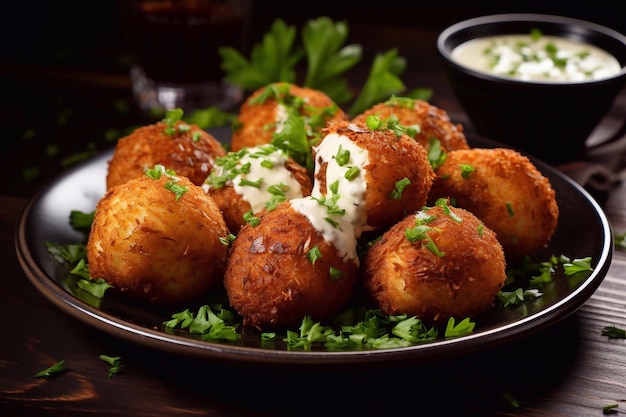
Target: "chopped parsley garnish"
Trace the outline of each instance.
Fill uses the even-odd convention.
[[[336,156],[335,154],[335,159],[338,166],[343,166],[347,164],[350,160],[350,150],[346,149],[343,149],[342,145],[339,145],[339,147]]]
[[[67,370],[64,365],[65,360],[61,360],[56,363],[50,367],[43,370],[33,375],[34,378],[42,378],[49,379],[62,373]]]
[[[443,164],[447,158],[447,153],[443,151],[441,147],[441,143],[439,139],[432,137],[430,139],[429,137],[428,157],[431,167],[435,170]]]
[[[385,105],[389,107],[399,107],[409,109],[414,109],[417,100],[409,97],[398,97],[394,95],[384,102]]]
[[[345,274],[344,272],[338,269],[331,266],[329,270],[330,276],[332,280],[337,281],[341,279]]]
[[[264,180],[263,178],[260,178],[254,181],[249,180],[245,178],[241,178],[239,182],[240,187],[241,186],[250,186],[256,188],[260,188]]]
[[[465,164],[459,164],[459,167],[461,171],[461,176],[463,179],[467,179],[471,173],[475,172],[475,167],[471,166],[473,165]]]
[[[507,268],[507,279],[504,288],[498,292],[497,298],[501,306],[506,307],[519,304],[526,300],[528,300],[542,296],[541,288],[545,285],[553,281],[555,275],[559,270],[567,277],[578,277],[589,273],[594,270],[591,266],[591,258],[587,257],[573,260],[563,255],[559,257],[552,255],[548,261],[540,262],[532,262],[529,258],[525,258],[522,263],[513,268]]]
[[[260,219],[254,215],[254,214],[251,210],[245,213],[244,213],[243,217],[244,221],[254,227],[258,226],[260,223]]]
[[[177,202],[188,190],[188,187],[178,184],[180,178],[176,177],[174,170],[166,169],[162,164],[158,164],[151,168],[145,170],[145,175],[153,179],[158,180],[164,175],[171,180],[164,184],[164,188],[170,191],[175,194],[175,198]]]
[[[432,239],[427,233],[433,231],[439,232],[440,230],[427,225],[437,217],[435,216],[426,214],[426,211],[420,211],[415,217],[415,226],[411,228],[407,228],[405,231],[405,237],[409,242],[414,243],[420,242],[423,247],[425,247],[434,254],[441,257],[445,256],[445,252],[440,251]]]
[[[619,405],[615,403],[616,404],[612,404],[608,405],[602,407],[602,413],[606,415],[619,413],[618,409]]]
[[[406,177],[402,178],[402,179],[395,182],[395,187],[393,191],[391,193],[391,198],[397,200],[402,198],[402,195],[404,190],[407,186],[411,184],[411,181]]]
[[[358,176],[360,172],[360,168],[355,166],[353,167],[351,167],[345,172],[344,177],[349,181],[355,180],[354,179]]]
[[[382,118],[377,115],[368,115],[365,122],[367,127],[371,130],[378,131],[391,130],[398,138],[404,134],[413,137],[420,132],[419,126],[405,126],[400,123],[398,118],[395,114],[391,114],[388,118]]]
[[[123,366],[123,364],[121,364],[121,358],[120,356],[114,357],[106,355],[99,355],[99,359],[103,360],[105,362],[110,365],[109,371],[108,373],[108,377],[111,378],[117,374],[121,369]]]
[[[507,212],[510,217],[514,217],[515,215],[511,202],[507,201],[506,204]]]
[[[189,189],[185,186],[181,185],[177,183],[177,180],[170,180],[164,184],[164,187],[175,194],[175,199],[178,201],[188,190]]]
[[[213,306],[203,305],[199,309],[195,315],[188,309],[172,315],[170,320],[164,322],[163,325],[166,330],[178,328],[200,336],[202,340],[219,340],[236,341],[240,340],[241,335],[237,333],[237,327],[234,314],[230,311],[218,305]]]
[[[608,337],[610,339],[626,339],[626,330],[613,325],[611,326],[607,326],[603,328],[601,333],[603,337],[604,336]]]
[[[440,198],[435,201],[435,206],[441,207],[444,213],[456,222],[461,222],[462,220],[459,216],[454,213],[453,213],[448,204],[448,200],[444,198]]]
[[[169,136],[173,136],[177,131],[182,133],[190,130],[192,128],[190,126],[184,123],[176,124],[181,120],[184,113],[181,108],[174,108],[176,109],[167,110],[165,117],[162,121],[166,124],[165,133]]]
[[[307,258],[312,265],[314,265],[316,261],[322,257],[321,253],[318,246],[314,246],[313,248],[309,249],[306,253]]]
[[[236,238],[236,236],[234,234],[230,233],[225,237],[221,237],[221,236],[218,238],[221,243],[226,246],[229,246]]]

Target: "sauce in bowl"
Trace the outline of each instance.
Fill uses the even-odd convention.
[[[582,82],[598,80],[611,77],[621,72],[621,66],[616,58],[604,50],[593,45],[561,37],[543,35],[536,29],[529,34],[517,34],[493,36],[478,38],[459,44],[451,53],[452,58],[460,64],[473,69],[493,75],[526,81],[539,82]]]

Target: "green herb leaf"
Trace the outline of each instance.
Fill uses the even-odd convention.
[[[70,224],[72,228],[78,231],[87,233],[90,231],[93,221],[95,213],[95,210],[89,213],[82,212],[77,210],[72,210],[70,213]]]
[[[612,414],[616,414],[619,412],[618,409],[619,405],[617,404],[608,404],[610,405],[603,406],[602,409],[602,413],[606,415]]]
[[[612,325],[613,326],[607,326],[602,329],[602,336],[606,336],[610,339],[626,339],[626,330]]]
[[[172,329],[178,327],[181,329],[188,329],[190,334],[196,334],[200,336],[202,340],[218,340],[237,341],[242,337],[237,332],[236,324],[234,326],[234,317],[233,313],[218,306],[213,307],[220,312],[216,313],[210,305],[202,305],[195,316],[188,309],[182,312],[173,314],[171,320],[163,322],[165,329]]]
[[[42,378],[49,379],[57,375],[58,375],[66,370],[65,365],[64,367],[65,360],[61,360],[56,363],[50,367],[36,373],[33,377],[36,378]]]
[[[383,54],[378,54],[374,60],[367,79],[359,95],[348,111],[349,116],[354,116],[363,112],[375,103],[383,101],[395,94],[403,92],[406,88],[399,76],[404,70],[406,66],[406,60],[402,57],[398,56],[396,49],[392,49]]]
[[[462,321],[455,325],[455,319],[452,317],[448,320],[445,332],[445,337],[454,337],[463,336],[472,333],[475,326],[475,323],[468,318],[463,319]]]
[[[342,46],[348,34],[348,27],[346,23],[342,22],[335,23],[326,16],[306,22],[302,30],[302,39],[308,65],[304,85],[311,88],[323,91],[334,101],[341,104],[345,103],[352,98],[352,93],[348,90],[346,78],[339,77],[356,65],[361,59],[362,49],[360,45],[352,45]]]
[[[411,181],[406,177],[403,178],[395,182],[395,188],[391,193],[391,198],[397,200],[401,199],[402,197],[403,192],[406,187],[411,184]]]
[[[317,245],[312,248],[306,252],[306,254],[307,258],[312,265],[314,265],[316,261],[322,257],[322,255],[320,251],[318,246]]]
[[[273,22],[269,32],[265,34],[262,42],[254,45],[251,52],[250,60],[248,60],[232,47],[220,47],[218,51],[222,59],[221,68],[226,72],[225,79],[232,83],[250,91],[258,89],[271,83],[281,81],[292,83],[296,81],[295,65],[301,60],[303,53],[301,49],[294,46],[295,39],[297,31],[295,27],[289,26],[280,18]]]
[[[82,279],[77,282],[77,286],[81,289],[89,293],[98,299],[102,299],[108,289],[112,288],[114,287],[101,278],[96,279],[98,280],[88,279]]]
[[[46,247],[49,254],[54,258],[57,263],[64,265],[74,265],[82,259],[86,257],[86,248],[85,244],[61,244],[53,242],[46,242]]]
[[[99,358],[105,362],[110,365],[108,376],[110,378],[111,378],[118,373],[123,366],[121,363],[121,357],[119,356],[115,357],[104,355],[100,355]]]

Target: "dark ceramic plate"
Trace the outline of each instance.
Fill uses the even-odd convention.
[[[106,296],[100,304],[76,296],[68,283],[68,271],[56,264],[47,251],[45,242],[78,243],[85,237],[71,228],[68,221],[71,209],[90,213],[104,192],[107,162],[113,154],[110,150],[67,172],[36,196],[27,207],[22,217],[16,239],[17,254],[24,271],[37,289],[54,304],[74,317],[104,332],[149,348],[204,359],[254,364],[312,365],[317,364],[377,364],[401,361],[414,362],[436,358],[444,358],[479,350],[526,336],[557,322],[574,312],[588,299],[600,284],[609,268],[612,252],[612,236],[608,221],[600,207],[587,192],[567,177],[540,161],[533,160],[538,167],[550,180],[555,189],[560,211],[558,227],[549,246],[537,259],[547,259],[551,254],[559,255],[564,254],[572,258],[591,256],[594,270],[589,277],[576,281],[565,278],[556,280],[545,287],[543,296],[512,308],[494,308],[478,320],[475,330],[471,335],[400,348],[376,350],[346,351],[291,351],[282,346],[262,347],[259,338],[246,338],[238,345],[203,341],[184,336],[165,333],[160,324],[171,316],[115,297]],[[493,147],[501,145],[481,138],[468,137],[472,147]]]

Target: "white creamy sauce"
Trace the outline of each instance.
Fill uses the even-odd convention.
[[[325,240],[333,244],[341,256],[358,262],[356,249],[357,239],[361,234],[366,221],[364,196],[367,186],[365,179],[365,168],[369,163],[368,150],[359,147],[346,136],[335,133],[329,133],[315,149],[316,160],[315,169],[316,177],[322,167],[326,167],[325,178],[325,190],[322,190],[319,181],[315,181],[312,192],[311,197],[294,200],[290,201],[294,209],[307,217],[315,229],[322,234]],[[345,154],[349,151],[349,157],[343,165],[338,163],[336,157],[340,153]],[[343,214],[329,213],[328,206],[343,210]],[[350,170],[359,172],[350,179],[346,178],[346,173]],[[324,200],[325,204],[319,203],[320,198]]]
[[[327,209],[316,200],[310,197],[304,197],[290,200],[290,204],[294,210],[307,217],[312,226],[323,236],[324,240],[332,244],[336,249],[339,256],[346,260],[351,260],[358,264],[359,262],[357,254],[357,240],[352,223],[343,217],[334,216],[331,218],[339,224],[333,225],[326,220],[328,216]]]
[[[621,71],[621,66],[615,57],[602,49],[587,43],[578,42],[561,37],[542,35],[534,39],[530,34],[524,35],[497,36],[474,39],[461,44],[452,51],[451,55],[454,60],[467,67],[490,74],[527,81],[540,82],[579,82],[603,79],[613,76]]]
[[[268,187],[280,185],[287,200],[303,196],[301,185],[293,176],[286,166],[288,158],[285,152],[277,148],[270,153],[266,149],[273,149],[274,145],[259,145],[248,149],[246,154],[242,156],[237,165],[239,167],[250,164],[249,171],[245,174],[239,174],[232,179],[233,188],[244,200],[250,204],[253,213],[259,212],[274,195],[268,191]],[[224,168],[220,166],[215,166],[217,175],[224,175]],[[246,185],[242,184],[243,179],[256,183],[259,186]]]
[[[288,113],[286,107],[282,103],[278,103],[276,107],[275,130],[276,133],[280,133],[282,130],[284,126],[284,124],[288,117]]]

